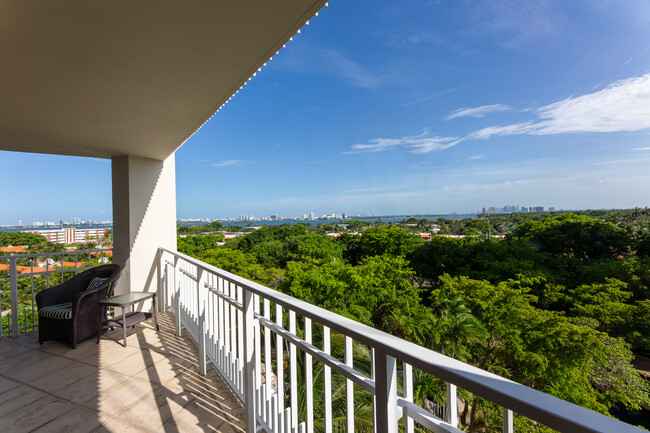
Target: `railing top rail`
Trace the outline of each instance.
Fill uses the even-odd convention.
[[[201,269],[215,274],[269,300],[376,349],[401,361],[406,362],[423,371],[434,375],[445,381],[452,383],[466,390],[556,430],[569,432],[600,433],[638,433],[643,431],[636,427],[525,386],[376,329],[243,278],[176,251],[160,247],[160,250],[187,261]]]
[[[12,258],[19,258],[21,259],[37,257],[44,257],[60,255],[70,255],[85,254],[94,252],[98,252],[111,251],[113,248],[96,248],[98,249],[82,250],[77,250],[61,252],[42,253],[22,254],[16,254],[4,256],[0,256],[0,260],[8,260]]]

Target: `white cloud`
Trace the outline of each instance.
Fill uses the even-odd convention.
[[[479,118],[483,117],[487,114],[491,113],[496,112],[506,111],[512,109],[509,106],[500,104],[495,104],[491,105],[486,105],[478,107],[470,108],[463,108],[456,110],[444,118],[449,120],[461,117],[470,117]]]
[[[650,151],[650,146],[645,146],[647,147],[642,147],[634,148],[631,150],[638,151]]]
[[[337,77],[346,83],[354,87],[373,89],[380,87],[386,78],[361,64],[350,59],[340,52],[332,49],[310,47],[309,49],[299,44],[294,44],[291,48],[289,55],[284,57],[281,66],[285,68],[303,73],[318,74],[322,74]]]
[[[462,140],[456,137],[428,137],[426,132],[417,136],[410,136],[399,138],[379,138],[368,140],[368,143],[362,144],[355,144],[351,146],[351,150],[343,153],[347,154],[368,153],[385,151],[400,148],[406,148],[410,153],[423,154],[438,150],[443,150],[454,146]]]
[[[516,49],[524,49],[532,43],[559,37],[562,33],[565,27],[566,18],[556,2],[523,2],[516,0],[482,0],[469,3],[468,12],[470,16],[472,28],[481,33],[485,33],[502,40],[506,47]]]
[[[486,155],[472,155],[474,156],[470,156],[468,159],[472,160],[476,160],[485,159],[486,157]]]
[[[528,134],[533,135],[544,135],[574,133],[601,132],[631,132],[650,129],[650,73],[640,76],[618,81],[599,91],[567,99],[537,109],[538,120],[502,126],[493,126],[485,128],[470,134],[469,138],[485,139],[495,136]]]
[[[213,164],[213,166],[218,167],[239,166],[246,165],[250,165],[255,163],[255,161],[238,160],[234,159],[229,159],[231,160],[223,160]]]

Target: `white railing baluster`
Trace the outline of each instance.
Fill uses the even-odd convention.
[[[291,421],[292,415],[292,411],[290,407],[286,407],[284,413],[284,433],[290,433],[292,432]]]
[[[332,399],[331,376],[331,368],[324,364],[324,387],[324,417],[325,433],[332,433]],[[331,347],[330,328],[326,326],[323,326],[323,351],[327,354],[331,354]]]
[[[244,401],[247,413],[246,422],[246,432],[256,432],[256,427],[255,391],[257,386],[255,382],[255,354],[254,327],[255,325],[253,296],[252,292],[248,291],[241,295],[242,288],[240,288],[240,298],[243,298],[243,339],[245,340],[244,367],[245,372],[243,376],[244,386]]]
[[[181,262],[179,257],[176,256],[174,259],[174,284],[176,296],[176,307],[175,328],[177,336],[181,336],[182,330],[182,325],[181,321],[182,317],[181,302],[181,277],[180,266]]]
[[[237,341],[237,309],[231,304],[229,304],[230,314],[230,335],[231,339],[230,348],[231,373],[233,382],[237,389],[241,391],[241,386],[238,382],[238,371],[237,367],[238,355],[237,350],[238,346]],[[236,294],[237,289],[235,283],[229,283],[229,295],[231,299],[235,299],[237,295]]]
[[[403,363],[403,383],[404,399],[410,402],[413,402],[413,379],[412,366],[407,363]],[[405,409],[404,418],[404,427],[405,433],[414,433],[414,423],[413,419],[409,415],[408,410]]]
[[[504,407],[503,410],[503,433],[513,433],[514,431],[514,416],[512,411]]]
[[[205,285],[207,281],[207,274],[203,268],[198,269],[197,288],[197,295],[198,329],[199,357],[199,366],[201,375],[206,375],[207,371],[206,354],[206,338],[207,334],[206,317],[206,295]]]
[[[377,422],[375,431],[378,433],[398,433],[397,395],[397,379],[396,372],[397,363],[395,358],[379,350],[375,350],[376,372],[376,388]]]
[[[272,381],[272,375],[271,342],[271,332],[269,328],[265,326],[264,331],[264,366],[265,364],[264,378],[266,389],[266,400],[267,408],[270,409],[270,401],[273,394]],[[271,317],[270,307],[270,303],[268,299],[264,299],[263,303],[264,313],[264,318],[270,321]],[[267,410],[267,424],[271,424],[272,420],[271,415],[269,410]]]
[[[244,337],[244,330],[243,311],[236,308],[237,312],[237,330],[238,352],[239,365],[241,369],[241,374],[243,374],[245,367],[245,363],[244,361],[245,357],[244,346],[245,348]],[[243,305],[243,287],[238,286],[236,287],[237,293],[237,301]],[[243,380],[239,383],[243,386]]]
[[[277,393],[272,393],[271,397],[270,406],[271,418],[272,424],[272,428],[271,428],[273,432],[280,432],[279,422],[280,422],[281,415],[278,410],[278,398]]]
[[[225,301],[222,297],[219,300],[219,345],[221,370],[225,372],[226,370],[226,339],[227,333],[226,328],[227,326],[226,311],[227,313]],[[224,282],[223,278],[219,278],[219,291],[223,294],[225,289],[224,288]]]
[[[164,259],[164,254],[163,250],[157,250],[157,258],[158,263],[157,272],[157,292],[158,304],[157,302],[158,311],[163,312],[165,311],[166,303],[166,295],[164,290],[166,266]]]
[[[224,340],[223,344],[224,352],[224,368],[227,378],[232,381],[233,380],[232,373],[230,367],[230,353],[231,355],[230,346],[231,337],[230,332],[230,311],[231,307],[228,303],[224,301],[224,321],[223,325],[224,329]],[[223,284],[224,294],[228,296],[230,295],[229,290],[230,283],[224,280]]]
[[[255,380],[256,386],[258,390],[262,383],[261,378],[261,331],[259,321],[256,320],[254,324],[255,344]],[[254,310],[254,314],[260,315],[260,299],[259,295],[254,295],[253,298]],[[259,407],[261,407],[261,399],[259,403]]]
[[[18,337],[19,333],[19,325],[18,302],[18,294],[17,271],[17,256],[12,256],[9,261],[10,261],[10,288],[11,310],[11,337]],[[48,276],[49,279],[49,273]]]
[[[353,382],[347,377],[345,382],[346,392],[346,431],[350,433],[354,432],[354,393]],[[345,364],[350,367],[353,367],[353,341],[351,337],[345,336]]]
[[[375,349],[371,347],[371,377],[376,383],[377,379],[376,357],[376,353]],[[377,401],[376,392],[372,395],[373,418],[373,426],[377,426]]]
[[[314,410],[313,403],[314,405],[313,394],[313,367],[312,356],[305,350],[305,371],[306,415],[306,433],[314,433]],[[310,344],[312,343],[312,322],[310,318],[305,317],[304,322],[304,329],[305,327],[304,335],[305,341]]]
[[[206,315],[207,319],[206,322],[207,332],[206,336],[207,354],[207,363],[210,360],[215,358],[214,349],[214,324],[215,308],[214,304],[215,298],[214,294],[206,288],[206,308],[207,310]],[[214,288],[214,275],[210,273],[206,272],[208,278],[207,285]]]
[[[453,426],[456,427],[458,426],[458,418],[457,395],[457,390],[456,386],[450,383],[447,383],[446,409],[446,421]]]
[[[297,350],[295,344],[289,344],[290,358],[290,396],[291,418],[291,429],[296,429],[298,425],[298,385],[297,372],[298,368],[297,363]],[[296,335],[296,315],[294,311],[290,310],[289,313],[289,332]]]
[[[278,411],[282,417],[284,410],[284,367],[283,340],[279,333],[276,337],[276,357],[277,379]],[[283,326],[283,316],[282,307],[276,303],[276,324],[281,327]]]

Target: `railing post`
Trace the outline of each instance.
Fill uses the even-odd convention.
[[[346,400],[346,432],[353,433],[354,431],[354,395],[353,382],[349,379],[346,378],[345,384]],[[344,355],[345,359],[345,364],[353,369],[353,342],[352,338],[346,335],[345,338],[345,351]]]
[[[157,272],[157,279],[158,283],[157,288],[157,300],[158,298],[157,307],[159,312],[163,312],[166,310],[167,300],[167,294],[165,289],[166,277],[166,267],[163,256],[164,255],[163,250],[159,248],[157,252],[157,259],[158,263]]]
[[[19,334],[19,325],[18,302],[17,274],[17,257],[13,255],[10,259],[10,286],[11,308],[11,336],[16,338]]]
[[[376,421],[377,423],[375,431],[378,433],[398,433],[398,427],[397,392],[397,363],[395,358],[378,349],[375,350],[376,374],[376,403],[377,407],[376,414]]]
[[[332,399],[331,372],[331,367],[324,365],[323,369],[324,385],[323,383],[324,397],[324,433],[332,433],[333,429],[333,425]],[[323,326],[323,351],[327,354],[331,354],[331,341],[330,328],[324,325]]]
[[[200,268],[198,270],[197,280],[198,326],[199,359],[200,375],[206,375],[207,371],[206,352],[206,328],[205,324],[206,314],[205,302],[206,294],[205,286],[207,277],[207,274],[204,269]]]
[[[507,408],[503,407],[503,433],[513,433],[514,431],[514,421],[513,412]]]
[[[458,426],[458,418],[457,395],[457,387],[453,384],[447,383],[446,411],[446,421],[453,426],[456,427]]]
[[[313,366],[312,357],[305,350],[305,377],[306,411],[306,433],[314,433],[313,394]],[[312,323],[310,318],[304,317],[304,338],[307,343],[312,344]]]
[[[175,328],[177,336],[181,336],[182,332],[181,313],[181,304],[180,281],[180,261],[179,257],[175,256],[174,265],[174,289],[176,301],[175,311],[176,315],[175,319]]]
[[[254,313],[253,293],[248,290],[244,290],[243,308],[244,318],[244,347],[245,353],[244,362],[244,401],[246,409],[246,432],[252,433],[256,432],[256,422],[255,391],[256,387],[255,380],[255,359],[254,328],[255,324]]]
[[[403,383],[404,399],[410,402],[413,402],[413,379],[412,366],[404,361],[403,366]],[[414,423],[413,418],[410,417],[407,408],[404,411],[404,429],[405,433],[414,433]]]

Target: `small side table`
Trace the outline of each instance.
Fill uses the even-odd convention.
[[[99,343],[101,332],[104,327],[109,327],[118,326],[123,328],[124,347],[127,347],[127,333],[126,329],[130,326],[134,326],[139,323],[153,316],[157,330],[159,330],[156,313],[156,308],[155,299],[156,293],[138,292],[132,292],[97,301],[102,308],[101,309],[98,324],[97,343]],[[152,313],[136,311],[134,311],[134,304],[151,299],[152,299]],[[108,306],[121,307],[122,311],[121,316],[116,316],[110,319],[102,320],[106,317],[105,312]],[[131,311],[127,313],[126,308],[131,305]]]

